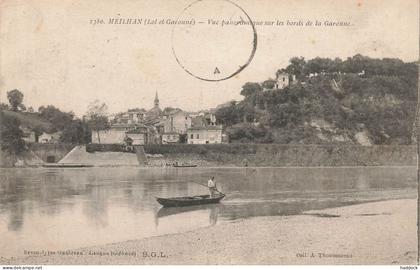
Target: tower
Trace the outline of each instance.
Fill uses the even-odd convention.
[[[159,100],[157,90],[156,92],[154,102],[154,106],[155,108],[159,108]]]
[[[282,72],[277,74],[276,83],[276,89],[282,89],[288,86],[289,86],[290,81],[289,78],[289,74],[285,72]]]

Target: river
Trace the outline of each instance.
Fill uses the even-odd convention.
[[[245,218],[260,216],[285,215],[297,215],[307,210],[327,208],[381,200],[409,198],[417,198],[416,167],[354,167],[320,168],[148,168],[126,167],[97,168],[40,168],[0,169],[0,257],[23,256],[25,251],[50,250],[55,251],[92,246],[171,233],[178,233]],[[206,188],[192,182],[193,180],[205,184],[210,176],[215,176],[219,189],[228,195],[220,204],[194,207],[162,209],[154,197],[165,197],[206,194]]]

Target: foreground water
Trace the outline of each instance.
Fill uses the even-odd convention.
[[[23,256],[25,251],[49,250],[53,251],[104,244],[165,234],[182,232],[242,218],[272,215],[295,215],[307,210],[318,209],[389,199],[416,198],[416,167],[358,167],[336,168],[152,168],[119,167],[115,168],[50,169],[43,168],[5,169],[0,170],[0,257]],[[162,209],[156,202],[155,197],[165,197],[206,194],[207,189],[190,181],[205,183],[210,176],[215,176],[219,187],[227,196],[221,204],[204,206]]]

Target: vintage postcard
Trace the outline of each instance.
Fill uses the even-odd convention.
[[[417,215],[418,211],[417,143],[419,31],[419,0],[62,0],[1,0],[0,5],[0,265],[221,265],[399,265],[404,268],[418,263]]]

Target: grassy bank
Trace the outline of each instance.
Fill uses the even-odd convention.
[[[193,163],[202,166],[271,166],[275,167],[284,166],[385,166],[412,165],[416,165],[416,150],[415,146],[409,145],[384,145],[370,146],[348,145],[290,145],[268,144],[220,144],[218,145],[148,145],[144,146],[145,152],[149,157],[149,164],[158,166],[160,164],[178,162]]]

